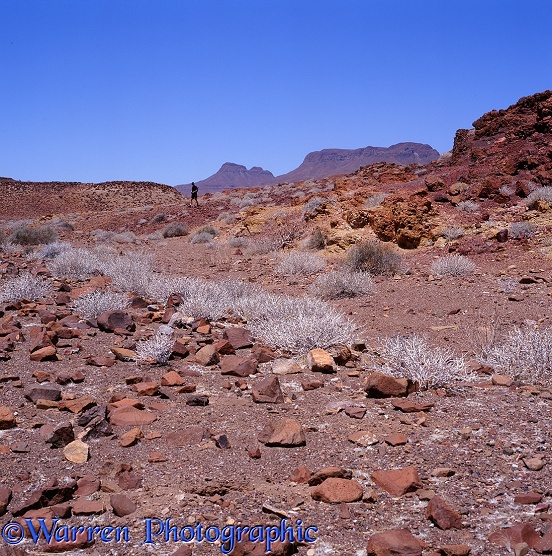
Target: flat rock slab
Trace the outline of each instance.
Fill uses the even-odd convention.
[[[109,416],[109,422],[115,426],[141,426],[153,423],[158,417],[153,413],[141,410],[131,406],[114,409]]]
[[[274,421],[265,427],[258,436],[258,440],[267,446],[276,446],[287,447],[304,446],[306,442],[305,434],[301,425],[296,419],[287,418]]]
[[[250,358],[233,355],[229,355],[224,357],[220,362],[221,374],[240,377],[244,378],[257,372],[258,361],[250,356]]]
[[[421,481],[417,471],[414,467],[409,466],[404,468],[388,470],[378,470],[373,472],[371,476],[376,485],[390,494],[394,496],[401,496],[416,489],[421,487]]]
[[[412,382],[405,378],[397,378],[378,371],[374,371],[366,378],[365,391],[370,398],[407,397],[414,389]]]
[[[355,502],[362,499],[363,489],[359,483],[353,480],[338,478],[328,478],[320,484],[312,489],[311,496],[314,500],[321,501],[327,503],[346,503]]]
[[[179,430],[171,433],[166,436],[167,442],[171,445],[177,447],[185,447],[199,444],[210,438],[210,433],[208,429],[200,426],[192,426],[185,429]]]
[[[424,546],[424,544],[411,534],[410,530],[405,529],[396,529],[372,535],[368,541],[366,552],[368,556],[421,556]]]
[[[231,344],[234,349],[238,349],[249,348],[253,346],[252,335],[250,331],[244,328],[238,327],[229,327],[224,330],[223,337],[225,339]]]
[[[429,411],[434,405],[433,403],[429,403],[419,404],[412,402],[408,400],[390,400],[394,408],[399,410],[405,413],[412,413],[416,412]]]

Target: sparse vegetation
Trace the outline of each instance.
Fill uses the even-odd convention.
[[[311,286],[310,293],[315,296],[324,299],[332,299],[349,298],[371,294],[374,290],[374,283],[369,273],[363,272],[337,271],[332,271],[328,273],[318,276],[315,281]]]
[[[529,209],[535,209],[537,202],[542,201],[552,203],[552,187],[546,186],[534,190],[526,197],[525,201]]]
[[[390,194],[381,192],[380,193],[376,193],[368,197],[364,203],[364,207],[368,209],[373,208],[380,206],[383,202]]]
[[[456,380],[469,378],[463,357],[457,357],[452,351],[437,347],[430,347],[426,339],[417,335],[410,336],[397,336],[384,339],[382,343],[380,354],[383,359],[383,363],[379,365],[382,371],[397,377],[407,378],[418,384],[419,390],[447,387]]]
[[[527,239],[534,236],[537,228],[536,225],[530,222],[512,222],[509,227],[509,236],[514,239]]]
[[[458,239],[464,235],[465,231],[463,228],[459,227],[452,226],[448,226],[442,230],[441,234],[446,240],[450,241]]]
[[[461,211],[471,213],[477,212],[479,210],[479,206],[477,202],[470,200],[460,201],[456,206],[456,208]]]
[[[514,378],[532,383],[540,383],[548,386],[552,384],[552,328],[541,330],[528,328],[524,329],[516,327],[508,333],[504,340],[489,343],[478,355],[479,362],[490,366],[498,373],[508,374]]]
[[[182,222],[171,222],[164,228],[163,233],[163,237],[166,238],[179,237],[184,236],[188,234],[188,229],[186,225]]]
[[[444,276],[465,276],[471,274],[475,271],[476,267],[475,263],[465,256],[456,254],[450,254],[437,259],[432,263],[431,270],[432,274]]]
[[[227,242],[229,247],[236,248],[244,248],[248,246],[249,244],[249,240],[247,237],[239,236],[238,237],[234,237],[229,239]]]
[[[50,261],[45,264],[53,275],[58,278],[66,278],[80,280],[85,280],[91,276],[100,274],[102,265],[100,259],[96,253],[90,250],[82,248],[70,248],[62,251]]]
[[[99,290],[80,297],[76,299],[73,305],[76,311],[87,318],[94,318],[105,311],[116,310],[124,310],[129,304],[128,298],[125,294],[108,291],[101,291]]]
[[[167,220],[167,216],[166,215],[162,213],[158,213],[152,217],[151,222],[153,224],[164,222]]]
[[[197,232],[192,235],[190,239],[190,243],[195,244],[206,244],[211,242],[214,238],[214,236],[208,233],[204,232]]]
[[[57,233],[54,227],[48,225],[37,227],[33,227],[23,223],[19,223],[14,226],[11,234],[8,239],[11,243],[25,246],[30,245],[48,244],[57,241]]]
[[[311,236],[309,236],[305,242],[305,248],[313,250],[319,250],[324,249],[326,243],[326,239],[323,233],[320,229],[316,229]]]
[[[51,291],[51,287],[45,279],[39,276],[34,276],[27,272],[0,282],[0,302],[15,302],[23,300],[35,301],[40,298],[46,297]]]
[[[363,241],[355,245],[347,252],[346,265],[350,270],[358,272],[368,272],[374,275],[393,274],[399,271],[402,265],[402,256],[392,244],[383,242],[377,239]]]
[[[318,209],[324,205],[327,200],[321,197],[313,197],[305,204],[303,210],[302,215],[303,219],[309,219],[314,217],[317,213]]]
[[[246,248],[245,253],[247,256],[258,255],[264,255],[270,253],[279,249],[280,245],[279,241],[275,237],[271,236],[259,236],[261,237],[256,237],[250,240]]]
[[[285,254],[280,257],[280,261],[275,268],[276,273],[282,275],[312,275],[326,268],[326,261],[321,257],[312,253],[297,251],[292,251],[292,252]]]
[[[162,333],[158,331],[150,339],[139,342],[136,349],[137,356],[143,360],[149,360],[161,364],[166,364],[171,355],[174,342],[172,335]]]

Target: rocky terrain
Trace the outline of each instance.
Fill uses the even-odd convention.
[[[270,555],[402,556],[552,554],[551,373],[552,200],[548,194],[552,176],[552,92],[547,90],[477,119],[472,130],[458,130],[453,151],[426,165],[376,162],[347,175],[200,196],[197,210],[175,198],[74,207],[52,201],[41,210],[36,198],[19,197],[18,212],[3,211],[0,263],[0,465],[0,554],[196,555],[229,553],[238,556],[265,554],[265,545],[243,539],[223,548],[220,542],[185,543],[174,539],[200,527],[294,527],[294,539],[272,544]],[[41,525],[58,528],[59,538],[34,544],[31,532]],[[298,529],[316,526],[315,539],[296,538]],[[68,527],[87,527],[67,542]],[[173,525],[166,539],[158,532]],[[32,240],[48,236],[48,245]]]
[[[253,167],[249,170],[244,166],[232,163],[224,163],[219,171],[208,178],[195,182],[203,192],[213,193],[229,189],[254,187],[321,179],[340,174],[347,174],[357,171],[363,166],[378,162],[386,162],[406,165],[411,164],[427,164],[439,158],[439,152],[427,145],[412,142],[393,145],[389,147],[368,147],[357,149],[326,149],[309,153],[299,167],[287,173],[275,177],[272,173],[259,167]],[[184,184],[176,187],[181,193],[189,194],[191,184]]]

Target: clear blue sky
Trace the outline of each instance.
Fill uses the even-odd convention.
[[[226,161],[263,167],[277,175],[294,169],[313,149],[382,146],[404,141],[426,142],[442,152],[450,149],[456,129],[466,127],[487,110],[509,106],[523,96],[552,88],[552,0],[0,0],[0,175],[23,180],[105,181],[119,179],[156,181],[173,185],[207,178]]]

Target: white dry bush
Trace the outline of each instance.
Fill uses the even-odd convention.
[[[297,251],[293,251],[280,256],[280,260],[275,269],[276,273],[280,275],[312,275],[326,268],[326,261],[321,257],[312,253]]]
[[[67,249],[61,252],[46,264],[52,275],[58,278],[63,278],[79,280],[85,280],[91,276],[100,274],[102,265],[100,257],[96,252],[83,248]]]
[[[271,236],[264,236],[256,238],[252,238],[245,249],[244,253],[246,256],[261,255],[265,255],[274,252],[280,248],[280,243],[277,237]]]
[[[134,293],[138,295],[147,295],[150,289],[151,282],[156,278],[153,270],[154,258],[147,254],[140,252],[132,252],[121,256],[109,257],[102,262],[101,269],[104,275],[111,277],[113,286],[121,291]]]
[[[548,186],[544,186],[533,191],[526,197],[525,201],[529,208],[534,208],[535,204],[539,201],[552,202],[552,187]]]
[[[196,232],[196,233],[192,235],[190,239],[190,243],[195,244],[207,244],[214,240],[214,235],[209,234],[211,233],[203,232]]]
[[[463,255],[453,254],[447,255],[437,259],[432,263],[431,270],[433,274],[444,276],[465,276],[471,274],[475,271],[476,267],[475,263]]]
[[[353,341],[357,327],[354,323],[330,305],[320,300],[307,297],[298,298],[275,294],[264,293],[244,298],[237,303],[235,308],[240,315],[246,319],[249,328],[255,337],[261,338],[270,345],[299,355],[317,347],[324,348],[338,344],[349,344]]]
[[[476,212],[479,210],[479,206],[477,202],[470,200],[460,201],[456,206],[456,208],[461,211],[471,213]]]
[[[227,243],[229,247],[236,248],[243,248],[247,247],[249,243],[249,239],[247,237],[241,236],[236,236],[238,237],[233,237],[228,239]]]
[[[381,193],[376,193],[368,197],[365,202],[364,205],[365,208],[374,208],[380,206],[383,202],[390,194],[389,193],[379,192]]]
[[[516,327],[508,333],[504,340],[491,343],[485,347],[477,357],[480,362],[493,368],[496,372],[507,374],[515,378],[533,383],[548,385],[552,384],[552,328],[547,328],[542,330],[532,329],[523,329]]]
[[[369,273],[362,272],[336,271],[332,271],[326,274],[319,275],[311,286],[309,291],[313,296],[325,299],[332,299],[349,298],[368,295],[374,292],[374,283]]]
[[[397,336],[384,339],[380,353],[385,363],[380,366],[382,371],[400,378],[407,378],[418,384],[419,389],[424,390],[449,386],[456,380],[469,378],[463,357],[457,357],[451,350],[429,346],[426,339],[417,335],[410,336]]]
[[[47,244],[37,251],[36,254],[37,258],[48,259],[52,259],[64,252],[72,249],[71,243],[65,242],[55,242],[53,243]]]
[[[146,360],[151,360],[157,363],[164,364],[168,361],[172,353],[174,342],[172,334],[166,334],[158,331],[150,339],[139,342],[136,348],[136,353],[139,359]]]
[[[509,237],[516,239],[526,239],[535,235],[537,227],[534,223],[530,222],[512,222],[509,227]]]
[[[323,206],[326,202],[326,199],[319,197],[313,197],[305,204],[303,209],[302,216],[305,220],[311,218],[315,216],[319,208]]]
[[[441,233],[442,237],[449,241],[453,240],[458,239],[464,235],[465,231],[463,228],[454,226],[449,226],[444,228]]]
[[[123,310],[129,306],[129,299],[125,294],[115,292],[98,290],[80,297],[74,301],[73,305],[76,312],[88,318],[94,318],[106,311],[117,310]]]
[[[46,297],[51,291],[51,286],[45,279],[39,276],[34,276],[29,273],[24,273],[0,282],[0,302],[14,302],[24,300],[34,301],[40,298]]]

